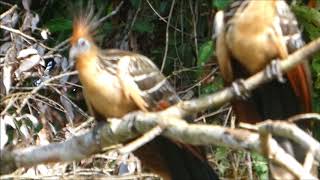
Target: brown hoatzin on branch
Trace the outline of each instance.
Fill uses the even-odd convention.
[[[99,48],[94,41],[93,34],[98,25],[90,13],[85,16],[76,17],[73,23],[73,32],[71,40],[70,58],[76,58],[76,66],[83,89],[83,93],[89,109],[96,119],[101,122],[113,117],[119,118],[132,111],[141,110],[146,112],[162,110],[176,103],[180,100],[175,91],[153,62],[145,56],[132,52],[115,49],[104,50]],[[217,175],[208,163],[203,152],[199,147],[189,146],[184,144],[176,143],[164,137],[160,136],[137,150],[133,153],[141,160],[142,164],[165,179],[182,180],[200,180],[218,179]]]
[[[248,77],[267,67],[273,75],[278,74],[277,69],[276,59],[284,59],[291,53],[302,46],[304,43],[295,17],[284,0],[235,0],[227,9],[223,15],[223,20],[217,20],[216,25],[217,37],[216,48],[216,52],[221,73],[227,85],[230,85],[235,79]],[[283,74],[284,82],[280,82],[276,80],[263,85],[252,92],[250,97],[243,99],[233,101],[232,106],[237,117],[238,122],[256,123],[266,119],[284,119],[297,114],[311,111],[311,82],[309,68],[306,62]],[[292,147],[291,143],[278,137],[279,142],[285,150],[293,155],[302,163],[304,159],[304,149],[298,146]],[[279,177],[286,178],[285,174],[277,173],[271,164],[271,171],[275,178]],[[275,65],[267,65],[272,62]]]

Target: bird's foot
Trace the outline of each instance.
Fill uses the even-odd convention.
[[[243,79],[239,79],[235,81],[231,84],[232,88],[236,96],[236,98],[241,99],[248,99],[250,96],[250,92],[246,87]]]
[[[285,77],[284,79],[283,72],[281,70],[280,63],[279,65],[279,60],[275,59],[277,60],[272,60],[270,64],[268,66],[267,64],[266,71],[266,76],[271,79],[276,78],[279,82],[284,83],[285,81]]]

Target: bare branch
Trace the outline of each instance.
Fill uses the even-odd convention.
[[[228,87],[214,94],[197,99],[182,102],[165,110],[160,112],[150,113],[136,112],[128,114],[121,119],[111,119],[109,123],[98,127],[85,134],[74,137],[64,142],[37,147],[30,147],[23,149],[17,149],[12,151],[4,150],[1,151],[0,171],[1,174],[10,172],[19,167],[26,167],[42,163],[78,160],[82,159],[99,152],[105,147],[127,141],[133,139],[157,126],[164,127],[163,135],[171,139],[189,144],[198,145],[210,144],[226,146],[232,148],[259,152],[272,160],[285,167],[299,178],[314,179],[314,177],[310,174],[308,165],[306,165],[306,169],[280,147],[274,139],[270,138],[268,140],[270,152],[264,152],[261,145],[260,134],[241,129],[233,129],[210,125],[190,125],[181,119],[187,115],[204,110],[210,107],[216,108],[228,102],[236,96],[232,88]],[[309,149],[311,153],[314,153],[316,160],[320,161],[320,147],[318,142],[294,125],[282,122],[268,122],[257,125],[259,131],[289,138]],[[280,63],[281,69],[285,71],[289,70],[299,63],[308,58],[313,54],[320,50],[320,39],[317,39],[294,53]],[[266,76],[264,70],[244,81],[244,84],[248,90],[252,90],[261,84],[272,80]]]
[[[157,113],[147,113],[137,112],[125,116],[121,119],[111,119],[110,122],[98,127],[83,135],[74,137],[62,143],[51,144],[46,146],[32,147],[12,151],[2,152],[0,165],[1,173],[7,173],[9,169],[3,169],[2,166],[11,167],[10,171],[19,167],[26,167],[42,163],[78,160],[82,159],[99,152],[105,147],[120,143],[136,137],[146,132],[153,127],[157,125],[160,121],[166,125],[166,129],[162,135],[184,143],[196,145],[212,144],[225,146],[236,149],[240,149],[257,152],[265,155],[262,148],[259,134],[248,130],[225,128],[219,126],[207,125],[202,125],[188,124],[183,120],[158,117]],[[289,155],[278,145],[276,141],[270,138],[270,147],[269,158],[273,161],[285,167],[298,177],[309,179],[315,178],[299,164],[293,157]],[[286,126],[295,126],[287,124]]]
[[[232,87],[227,87],[211,95],[200,97],[202,98],[182,102],[175,106],[168,108],[166,113],[170,114],[171,117],[176,117],[181,118],[187,115],[204,110],[210,107],[213,108],[217,108],[226,103],[229,102],[236,97],[236,95]],[[286,59],[280,61],[281,71],[289,71],[297,65],[301,63],[305,60],[309,58],[320,50],[320,38],[318,38],[292,54]],[[248,78],[244,81],[244,85],[247,90],[252,90],[263,84],[268,82],[274,79],[265,75],[267,71],[263,70],[252,76]]]
[[[0,15],[0,19],[4,18],[5,16],[12,13],[17,7],[17,5],[12,6],[9,10],[8,10]]]
[[[258,124],[257,125],[259,132],[266,132],[270,133],[274,135],[285,137],[292,140],[301,145],[304,147],[308,147],[310,149],[310,153],[314,155],[316,160],[320,162],[320,143],[305,132],[293,124],[289,124],[288,122],[282,121],[275,121],[267,120],[269,121],[265,121]]]

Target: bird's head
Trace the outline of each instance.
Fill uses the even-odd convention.
[[[80,16],[76,18],[74,18],[73,23],[73,32],[70,41],[71,47],[69,53],[69,58],[72,59],[76,59],[82,55],[88,53],[95,45],[93,39],[94,30],[96,26],[94,22],[96,21],[89,16],[91,15],[88,16]],[[90,19],[92,20],[90,23]]]

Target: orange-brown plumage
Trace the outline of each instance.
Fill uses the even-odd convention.
[[[220,34],[217,40],[217,52],[218,60],[221,72],[227,84],[240,77],[247,77],[260,71],[274,59],[283,59],[287,58],[288,54],[301,46],[301,39],[299,30],[294,17],[283,0],[257,1],[246,0],[235,2],[237,8],[231,9],[229,13],[226,13],[225,19],[227,19],[224,29]],[[308,67],[305,63],[296,67],[292,70],[286,73],[289,82],[291,87],[303,108],[302,112],[311,112],[311,81]],[[291,47],[294,45],[298,45],[298,47]],[[281,119],[286,117],[277,117]],[[283,29],[281,30],[284,26],[288,26]],[[287,24],[280,24],[282,23],[289,23]],[[291,43],[290,38],[293,39]]]
[[[287,75],[289,80],[296,95],[300,100],[300,101],[303,105],[303,109],[301,112],[307,113],[312,112],[312,106],[311,87],[310,72],[308,72],[308,68],[306,64],[301,64],[296,67],[288,72]]]
[[[303,41],[295,18],[284,0],[235,0],[225,13],[221,28],[217,30],[218,34],[216,48],[219,66],[223,77],[228,86],[237,78],[246,78],[264,69],[273,60],[277,59],[281,60],[287,58],[288,54],[303,46]],[[245,100],[236,100],[231,102],[238,121],[244,122],[255,123],[268,119],[284,119],[297,114],[311,111],[311,82],[308,64],[300,64],[292,70],[283,75],[287,82],[281,83],[276,80],[261,86],[254,90],[249,98]],[[282,147],[293,155],[302,163],[306,151],[295,143],[292,151],[292,145]],[[286,171],[277,172],[272,169],[273,175],[277,178],[288,178]],[[289,141],[279,140],[282,143]]]
[[[317,6],[317,0],[309,0],[308,3],[308,7],[312,8],[316,8]]]
[[[80,17],[75,19],[73,26],[73,33],[70,42],[72,46],[70,50],[70,57],[76,59],[76,66],[83,89],[83,93],[89,109],[96,119],[100,121],[112,117],[121,117],[130,112],[139,110],[146,111],[155,111],[162,110],[176,103],[180,100],[174,90],[151,60],[144,56],[136,53],[114,49],[104,50],[100,49],[94,42],[92,35],[97,23],[89,22],[90,18],[84,18]],[[163,137],[159,137],[134,152],[139,157],[143,164],[166,179],[217,179],[217,176],[208,164],[204,155],[199,153],[199,148],[191,146],[175,143]],[[192,166],[197,166],[194,168],[189,168]]]

